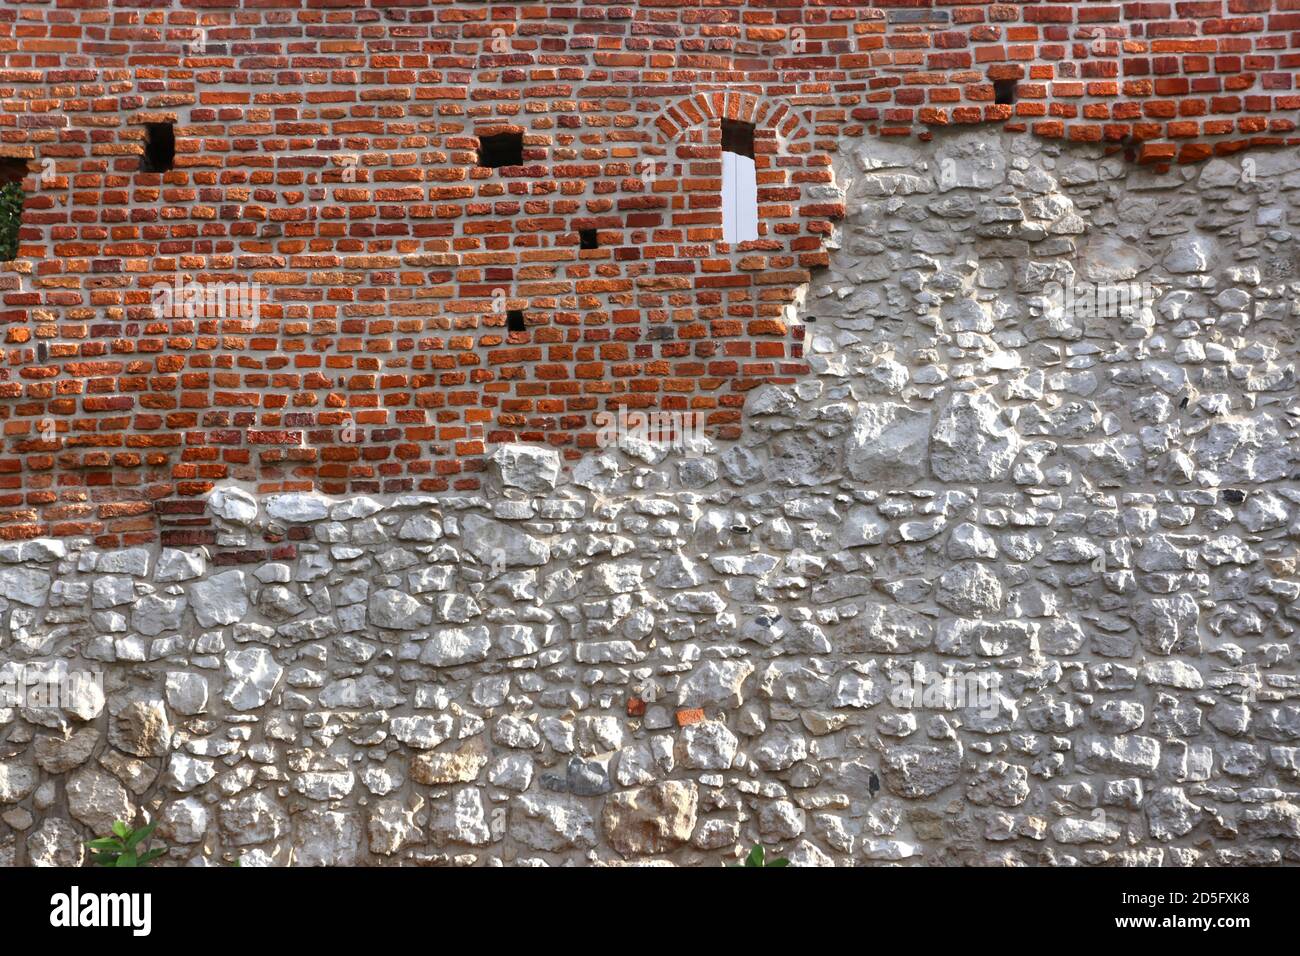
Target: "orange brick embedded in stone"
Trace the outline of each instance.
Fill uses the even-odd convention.
[[[701,708],[692,708],[688,709],[679,709],[675,715],[677,723],[679,727],[684,727],[701,722],[705,720],[705,711]]]

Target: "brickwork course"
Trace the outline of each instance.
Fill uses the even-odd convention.
[[[219,481],[240,481],[259,492],[391,493],[477,490],[489,450],[502,441],[550,445],[571,464],[595,444],[594,415],[620,407],[698,412],[715,438],[737,437],[746,392],[763,383],[787,384],[807,372],[794,308],[842,211],[829,156],[844,137],[931,137],[938,127],[979,126],[1090,144],[1158,169],[1260,145],[1295,145],[1300,2],[964,3],[661,2],[547,5],[470,2],[258,2],[228,3],[8,2],[0,13],[0,155],[27,190],[18,258],[0,270],[5,362],[0,370],[0,538],[91,536],[98,546],[211,543],[202,499]],[[721,119],[754,124],[761,238],[732,247],[721,241]],[[249,284],[252,314],[156,309],[159,283],[183,290],[187,282]],[[149,123],[174,124],[175,166],[164,172],[142,172]],[[522,165],[479,168],[479,136],[522,133]],[[580,249],[581,229],[596,229],[598,248]],[[508,330],[507,311],[522,311],[525,331]]]

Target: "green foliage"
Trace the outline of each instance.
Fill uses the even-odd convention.
[[[789,860],[783,857],[766,862],[766,854],[763,845],[755,843],[743,863],[730,864],[734,867],[785,867],[789,865]]]
[[[9,261],[16,258],[18,249],[18,237],[25,194],[20,183],[12,182],[0,187],[0,261]]]
[[[151,835],[159,823],[155,821],[137,830],[131,830],[123,821],[116,821],[112,827],[114,836],[87,841],[86,845],[92,850],[92,857],[95,863],[101,866],[122,867],[135,867],[142,866],[165,853],[167,847],[156,847],[141,853],[142,845]]]

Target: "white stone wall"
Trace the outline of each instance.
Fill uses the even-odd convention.
[[[800,864],[1268,864],[1300,861],[1300,698],[1294,630],[1299,619],[1296,350],[1300,157],[1263,151],[1160,175],[1100,152],[983,131],[921,143],[846,142],[835,169],[851,210],[800,312],[813,373],[792,385],[751,392],[742,442],[685,451],[632,441],[567,466],[546,449],[501,448],[484,495],[337,500],[291,495],[259,502],[235,488],[213,495],[222,552],[265,548],[264,535],[308,528],[295,559],[218,567],[203,551],[95,551],[82,541],[0,546],[0,689],[19,672],[98,675],[51,706],[0,706],[0,863],[77,863],[80,840],[106,832],[113,820],[159,818],[175,864],[570,864],[651,860],[713,866],[758,840]]]

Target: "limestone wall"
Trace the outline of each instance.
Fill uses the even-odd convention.
[[[801,864],[1266,864],[1300,860],[1300,700],[1294,633],[1298,612],[1295,343],[1300,270],[1291,230],[1300,219],[1300,157],[1280,150],[1156,174],[1100,151],[984,132],[911,143],[845,141],[835,171],[850,210],[799,313],[813,375],[750,393],[742,441],[687,449],[631,439],[569,466],[546,448],[500,447],[484,495],[265,499],[225,487],[208,501],[223,530],[214,549],[96,551],[85,542],[40,540],[0,546],[0,680],[39,673],[95,675],[51,706],[0,706],[0,863],[77,863],[79,842],[121,820],[159,817],[175,864],[570,864],[640,861],[713,866],[759,840]]]

